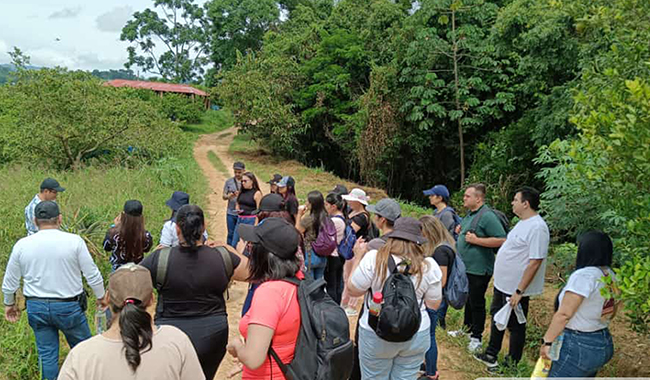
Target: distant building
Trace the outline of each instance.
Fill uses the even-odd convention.
[[[128,87],[138,89],[146,89],[154,91],[162,98],[165,93],[172,93],[183,94],[193,99],[202,101],[206,109],[210,108],[210,102],[209,95],[205,92],[188,85],[157,82],[141,81],[137,80],[115,79],[106,82],[106,85],[117,87]]]

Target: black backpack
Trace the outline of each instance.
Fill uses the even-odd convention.
[[[367,232],[367,242],[368,242],[373,239],[381,237],[380,236],[380,232],[378,228],[374,223],[371,218],[369,213],[365,212],[364,213],[367,218],[368,223]]]
[[[475,232],[481,217],[485,212],[490,211],[494,213],[497,217],[497,218],[507,234],[510,229],[510,221],[506,215],[506,214],[498,210],[491,208],[486,205],[482,208],[474,218],[471,223],[469,231]]]
[[[268,353],[277,363],[287,380],[333,380],[348,379],[352,372],[354,357],[354,350],[353,343],[350,339],[349,324],[348,318],[345,312],[325,291],[325,283],[323,279],[314,280],[310,279],[300,280],[296,278],[289,278],[282,280],[298,286],[297,294],[300,307],[301,322],[293,360],[287,364],[283,363],[271,346]]]
[[[391,254],[388,263],[390,274],[383,287],[383,302],[379,316],[368,315],[368,322],[370,326],[380,338],[390,342],[405,342],[410,340],[419,330],[421,321],[421,307],[423,299],[418,303],[414,285],[408,273],[410,268],[407,264],[404,273],[399,272],[396,264]],[[372,298],[371,288],[368,295]]]

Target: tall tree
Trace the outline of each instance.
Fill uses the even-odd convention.
[[[208,33],[209,25],[203,8],[198,5],[194,4],[194,0],[154,0],[154,11],[148,8],[141,12],[134,13],[133,18],[123,27],[120,39],[133,44],[127,48],[128,60],[125,65],[126,69],[136,66],[147,72],[159,75],[165,79],[181,82],[199,81],[204,73],[204,68],[208,61],[207,51],[209,47],[208,40]],[[156,48],[161,45],[167,50],[159,56]]]

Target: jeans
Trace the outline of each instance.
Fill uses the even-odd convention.
[[[492,275],[475,275],[467,273],[469,285],[469,294],[467,302],[465,306],[464,315],[464,325],[468,328],[471,333],[471,337],[481,340],[485,325],[486,313],[485,305],[486,307],[485,294]]]
[[[59,331],[63,332],[71,348],[82,341],[91,337],[89,326],[85,315],[82,311],[78,302],[55,302],[32,300],[28,300],[26,304],[29,326],[34,330],[39,359],[39,365],[42,375],[42,379],[56,379],[59,371],[58,363],[59,355]]]
[[[340,304],[343,292],[343,267],[345,262],[344,258],[337,256],[329,256],[327,259],[327,264],[324,275],[326,283],[326,289],[328,294],[333,299],[335,303]]]
[[[442,329],[446,329],[446,317],[448,309],[449,304],[448,306],[443,296],[440,306],[436,311],[438,324]]]
[[[228,232],[227,239],[227,244],[231,246],[233,246],[232,242],[234,234],[238,219],[238,215],[235,215],[227,214],[227,228]]]
[[[233,235],[231,242],[231,246],[236,248],[237,243],[239,242],[240,238],[239,234],[237,230],[238,226],[242,224],[250,225],[254,225],[256,221],[256,217],[241,217],[240,215],[237,219],[236,225],[234,230]]]
[[[361,373],[362,380],[412,380],[416,378],[425,354],[430,345],[429,330],[417,332],[412,339],[406,342],[395,343],[386,341],[378,337],[374,331],[360,328],[359,345]]]
[[[308,274],[314,279],[319,279],[324,277],[324,275],[327,263],[327,258],[318,255],[311,249],[306,256],[305,260],[305,264],[308,270]]]
[[[510,333],[509,344],[509,353],[507,359],[514,363],[518,363],[522,357],[525,345],[526,329],[526,324],[519,324],[513,310],[508,322],[507,327]],[[496,357],[501,349],[505,331],[501,331],[497,328],[493,318],[491,321],[491,329],[489,343],[485,353]],[[506,297],[510,297],[510,295],[503,293],[494,287],[494,293],[490,311],[493,317],[506,303]],[[529,297],[522,297],[520,301],[524,315],[528,317]]]
[[[437,363],[438,353],[435,332],[437,323],[437,319],[439,315],[438,311],[432,309],[426,308],[427,312],[429,316],[431,322],[429,334],[430,336],[430,347],[427,351],[425,355],[425,364],[426,370],[425,374],[431,376],[435,376],[437,369]]]
[[[560,352],[559,360],[553,362],[548,377],[595,377],[600,369],[612,358],[614,349],[612,338],[608,329],[607,328],[593,332],[581,332],[568,329],[564,329],[564,338]]]

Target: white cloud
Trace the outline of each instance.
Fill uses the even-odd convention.
[[[5,59],[9,57],[6,55],[9,51],[9,46],[2,40],[0,40],[0,59],[4,60]]]
[[[63,9],[50,14],[49,19],[61,19],[76,18],[79,14],[80,13],[82,8],[78,6],[79,7],[69,8],[65,8]]]
[[[96,18],[96,23],[99,30],[106,32],[120,32],[126,23],[132,16],[134,12],[133,8],[129,5],[121,7],[115,7],[110,11],[102,14]]]

